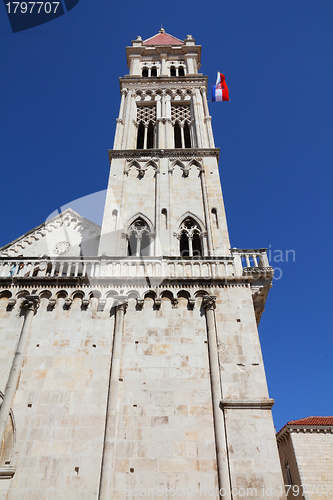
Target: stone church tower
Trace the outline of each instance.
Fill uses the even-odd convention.
[[[251,250],[230,249],[229,239],[218,169],[219,149],[215,148],[206,94],[207,78],[199,73],[201,49],[190,35],[183,41],[161,31],[143,42],[139,36],[127,49],[128,75],[120,79],[121,101],[113,149],[109,153],[111,167],[102,228],[69,209],[0,249],[0,295],[1,341],[0,386],[2,402],[0,413],[0,499],[47,499],[114,500],[141,496],[153,498],[235,498],[247,496],[278,499],[285,498],[271,412],[273,401],[268,394],[257,328],[273,276],[265,249]]]

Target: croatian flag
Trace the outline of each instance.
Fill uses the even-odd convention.
[[[212,87],[212,101],[229,101],[229,93],[227,85],[225,81],[225,79],[224,75],[219,72],[218,71],[216,85]]]

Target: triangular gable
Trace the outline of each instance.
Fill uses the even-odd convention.
[[[35,257],[48,256],[52,257],[63,256],[76,257],[97,255],[97,251],[101,228],[96,224],[83,217],[72,209],[68,208],[63,212],[48,220],[0,249],[0,256],[17,257],[17,256],[30,257]]]
[[[164,31],[160,30],[160,32],[152,37],[149,38],[143,41],[143,45],[183,45],[184,43],[183,41],[171,35],[164,32]]]

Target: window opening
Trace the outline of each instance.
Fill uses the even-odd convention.
[[[143,68],[142,73],[142,77],[148,77],[148,68]]]
[[[137,141],[137,149],[152,149],[154,146],[155,126],[156,120],[156,106],[137,106],[137,122],[138,126]]]
[[[152,67],[151,70],[151,77],[157,77],[157,69],[156,67]]]
[[[191,141],[189,125],[187,121],[185,121],[184,124],[184,138],[185,148],[191,148]]]
[[[178,121],[176,121],[174,125],[174,138],[175,148],[182,148],[181,133],[181,129],[180,125]]]
[[[178,105],[172,104],[171,109],[171,117],[172,123],[174,127],[174,136],[175,148],[191,148],[191,137],[190,128],[191,118],[190,105]]]
[[[213,214],[213,219],[215,223],[217,228],[219,227],[218,220],[217,212],[216,208],[214,208],[211,210],[212,216]]]
[[[180,242],[180,253],[181,257],[199,257],[203,255],[202,246],[202,232],[200,226],[195,222],[193,218],[187,217],[182,223],[178,234],[178,238]]]
[[[137,149],[143,149],[144,147],[145,128],[143,122],[140,122],[138,129],[137,142]]]
[[[181,77],[185,76],[184,69],[183,65],[182,67],[181,65],[178,70],[178,75]]]
[[[171,77],[176,76],[176,68],[173,66],[171,66],[170,71],[170,75]]]
[[[148,224],[141,218],[137,218],[131,225],[127,233],[128,245],[128,256],[149,256],[150,254],[151,233]]]
[[[152,121],[150,121],[148,126],[147,135],[147,149],[152,149],[154,146],[154,125]]]
[[[166,229],[168,228],[167,214],[167,210],[166,209],[162,209],[162,211],[161,212],[164,217],[165,230]]]

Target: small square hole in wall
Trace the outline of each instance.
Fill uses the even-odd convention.
[[[123,378],[119,378],[119,381],[122,382],[123,382]]]
[[[95,348],[96,348],[96,344],[93,344],[92,347]]]
[[[39,344],[36,344],[37,349],[39,346]]]
[[[5,461],[5,465],[9,465],[10,463],[10,461]]]
[[[27,405],[30,409],[32,406],[32,404],[30,403]]]
[[[237,319],[237,322],[241,322],[241,319]]]
[[[135,340],[135,344],[138,344],[140,342],[136,341]]]
[[[130,472],[133,473],[134,473],[134,468],[130,468]]]
[[[79,474],[79,467],[75,467],[75,473],[78,474]]]
[[[138,404],[133,404],[133,408],[134,406],[136,409],[137,405]]]

